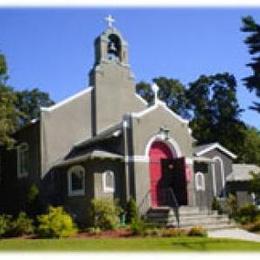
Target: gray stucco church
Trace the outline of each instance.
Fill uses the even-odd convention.
[[[62,205],[80,222],[85,222],[91,199],[104,198],[118,199],[123,207],[131,196],[136,200],[140,214],[152,216],[154,212],[178,206],[184,209],[202,210],[210,209],[214,197],[225,198],[227,191],[227,178],[233,171],[233,161],[237,156],[217,143],[196,147],[188,121],[182,118],[167,107],[165,103],[158,99],[157,94],[158,88],[154,84],[155,98],[154,104],[150,106],[135,92],[135,84],[128,58],[128,46],[121,34],[114,26],[110,16],[108,27],[101,35],[97,37],[94,44],[95,52],[94,64],[89,74],[89,87],[71,97],[48,108],[41,108],[41,114],[39,119],[33,121],[14,135],[17,141],[15,149],[1,152],[1,161],[0,208],[2,212],[11,213],[24,209],[27,192],[31,184],[35,183],[40,189],[41,199],[45,204]],[[245,200],[248,195],[245,191],[241,191]]]

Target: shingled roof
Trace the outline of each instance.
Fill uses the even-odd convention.
[[[227,176],[226,180],[230,182],[239,181],[248,181],[252,179],[252,175],[249,173],[253,172],[256,173],[260,173],[260,167],[256,166],[258,165],[250,164],[233,164],[233,171]]]

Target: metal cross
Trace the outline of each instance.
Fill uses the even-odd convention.
[[[107,15],[109,16],[105,17],[106,22],[107,20],[108,26],[109,27],[113,27],[113,22],[114,24],[115,20],[111,15]]]

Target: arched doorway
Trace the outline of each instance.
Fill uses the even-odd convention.
[[[151,144],[149,152],[149,163],[150,179],[150,183],[151,201],[152,207],[165,206],[167,202],[165,199],[165,191],[170,187],[172,188],[179,204],[182,205],[187,205],[187,192],[185,172],[185,162],[184,158],[177,158],[175,151],[171,149],[165,142],[156,140]]]

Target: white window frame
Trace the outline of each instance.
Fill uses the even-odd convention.
[[[203,173],[201,172],[196,172],[195,177],[195,182],[196,190],[199,191],[205,191],[205,177]],[[200,185],[199,178],[201,178],[201,183]]]
[[[67,172],[67,176],[68,190],[68,195],[71,196],[81,196],[85,195],[85,170],[83,166],[79,165],[75,165],[75,166],[70,167]],[[82,187],[81,189],[73,190],[72,187],[72,174],[76,172],[80,172],[81,170],[83,173],[82,183]]]
[[[113,171],[109,170],[108,170],[104,172],[103,172],[102,176],[103,190],[106,193],[114,193],[115,191],[115,175]],[[113,183],[113,187],[111,187],[107,186],[107,184],[106,180],[107,174],[112,174]]]
[[[22,171],[21,162],[22,164],[22,157],[23,155],[21,154],[26,152],[29,153],[29,148],[29,147],[28,143],[24,143],[26,142],[22,143],[17,147],[17,177],[19,178],[23,178],[28,176],[29,172],[28,170],[29,166],[28,164],[27,169],[27,171]],[[28,158],[28,162],[27,162],[29,165],[29,158]],[[29,157],[29,155],[28,153],[28,157]]]

